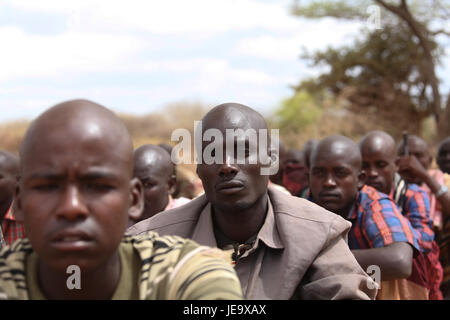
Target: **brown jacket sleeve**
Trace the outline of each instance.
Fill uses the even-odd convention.
[[[328,240],[322,250],[309,268],[298,289],[298,294],[300,299],[361,299],[366,300],[375,298],[379,286],[364,271],[360,266],[351,252],[347,244],[348,222],[337,216],[332,223],[328,235]]]

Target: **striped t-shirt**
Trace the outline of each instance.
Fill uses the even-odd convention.
[[[138,284],[139,290],[139,299],[196,300],[200,299],[204,300],[225,299],[237,300],[243,298],[240,283],[228,257],[224,252],[218,249],[199,245],[193,241],[176,236],[160,236],[154,232],[150,232],[137,236],[125,236],[122,241],[121,246],[127,246],[131,245],[138,254],[141,264]],[[33,251],[28,239],[20,239],[11,246],[4,247],[0,253],[0,299],[29,299],[29,290],[26,277],[26,264],[27,258]]]

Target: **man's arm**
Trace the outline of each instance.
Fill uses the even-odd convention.
[[[436,195],[442,187],[441,184],[432,177],[415,156],[403,156],[399,158],[397,165],[399,166],[399,172],[407,172],[415,176],[428,186],[432,192]],[[450,217],[450,191],[443,194],[436,198],[441,206],[442,212],[445,216]]]
[[[412,271],[413,261],[413,249],[410,244],[403,242],[396,242],[384,247],[367,249],[363,249],[351,250],[358,262],[364,270],[367,270],[368,266],[373,265],[379,266],[381,271],[381,279],[382,281],[409,277]]]

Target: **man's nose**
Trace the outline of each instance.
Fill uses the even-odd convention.
[[[77,186],[71,185],[64,188],[61,200],[57,209],[57,216],[68,220],[72,220],[83,219],[87,217],[89,212],[86,204],[83,198],[82,194]]]
[[[330,174],[326,176],[324,186],[328,188],[333,187],[337,186],[336,185],[336,182],[334,176],[331,174]]]
[[[224,161],[224,163],[220,165],[219,174],[221,177],[226,176],[233,175],[237,174],[238,170],[238,168],[235,163],[234,164],[230,156],[226,155]]]
[[[373,168],[370,168],[366,169],[366,170],[368,177],[376,177],[378,176],[378,172]]]

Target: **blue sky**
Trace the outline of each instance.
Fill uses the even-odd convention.
[[[312,51],[351,42],[364,24],[356,22],[344,22],[331,19],[309,20],[292,17],[289,13],[290,0],[171,0],[159,1],[137,0],[118,1],[96,0],[3,0],[0,4],[0,39],[2,46],[0,53],[0,122],[20,118],[32,118],[56,103],[75,98],[87,98],[102,104],[116,111],[134,114],[143,114],[162,109],[166,104],[182,101],[197,101],[211,106],[228,101],[240,102],[267,114],[279,104],[280,100],[292,94],[290,87],[305,77],[318,74],[319,70],[311,68],[299,59],[302,46]],[[447,46],[447,56],[439,72],[444,81],[443,87],[449,88],[450,50]]]

